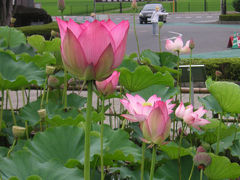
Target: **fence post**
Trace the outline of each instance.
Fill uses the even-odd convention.
[[[206,0],[204,0],[204,11],[206,12],[207,11],[206,4]]]
[[[120,2],[120,13],[122,13],[122,2]]]
[[[177,12],[177,0],[173,0],[175,1],[175,6],[174,9],[175,7],[175,12]]]

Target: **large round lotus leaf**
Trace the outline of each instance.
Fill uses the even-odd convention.
[[[16,177],[20,180],[26,180],[29,176],[33,176],[33,175],[41,177],[44,180],[64,180],[68,179],[73,180],[83,180],[83,174],[81,170],[77,169],[70,169],[65,167],[60,163],[56,161],[51,161],[39,162],[37,158],[33,157],[29,152],[25,151],[19,151],[15,153],[12,153],[10,158],[0,158],[0,168],[1,176],[3,180],[7,180],[12,177],[14,176]]]
[[[19,31],[14,28],[10,28],[5,26],[6,27],[0,27],[0,39],[3,38],[5,40],[6,44],[5,44],[6,46],[4,47],[9,48],[18,46],[23,43],[26,44],[26,38],[24,34],[20,31]]]
[[[19,89],[26,86],[30,84],[34,84],[41,85],[44,83],[45,75],[45,71],[41,70],[36,66],[32,63],[30,63],[26,64],[26,63],[21,61],[17,62],[7,53],[5,52],[0,52],[0,89]]]
[[[240,88],[237,84],[230,82],[222,82],[218,81],[220,82],[213,82],[208,88],[210,92],[216,99],[220,105],[224,112],[233,113],[240,113]]]
[[[33,139],[26,144],[26,147],[31,154],[41,161],[43,162],[50,159],[54,159],[59,161],[64,164],[70,160],[77,160],[83,164],[84,160],[84,131],[81,127],[61,126],[62,127],[51,128],[41,133],[36,134]],[[110,128],[105,127],[104,132],[105,133],[104,140],[104,153],[107,160],[125,160],[132,161],[138,159],[140,159],[141,153],[138,147],[134,143],[130,141],[127,133],[121,130],[115,131]],[[100,136],[91,136],[91,158],[92,160],[94,155],[100,155]]]
[[[134,70],[136,71],[132,72],[126,68],[119,68],[121,69],[117,70],[121,72],[119,80],[120,84],[122,85],[128,90],[132,92],[134,92],[139,91],[156,84],[161,85],[159,84],[168,86],[173,87],[174,83],[174,80],[172,76],[169,72],[165,72],[165,73],[158,72],[154,74],[149,67],[145,66],[139,66]]]

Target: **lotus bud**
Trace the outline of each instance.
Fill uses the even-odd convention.
[[[159,29],[160,27],[161,29],[164,23],[162,22],[158,22]]]
[[[65,4],[64,0],[58,0],[58,8],[61,12],[62,11],[65,9]]]
[[[96,86],[99,92],[104,95],[106,96],[111,94],[115,91],[117,87],[120,74],[120,72],[114,71],[112,75],[110,77],[103,81],[96,81]]]
[[[186,110],[184,105],[182,101],[180,104],[176,109],[175,113],[176,117],[183,119],[183,118],[185,111]]]
[[[60,37],[59,32],[54,31],[53,29],[51,32],[51,36],[54,37]]]
[[[132,0],[132,2],[131,6],[133,9],[137,9],[137,4],[136,0]]]
[[[46,74],[49,75],[53,74],[55,70],[55,67],[53,66],[46,66]]]
[[[194,157],[193,161],[196,166],[198,166],[199,169],[203,169],[204,170],[209,164],[210,166],[211,160],[211,158],[209,154],[205,152],[199,152],[201,153],[197,153]]]
[[[191,39],[189,44],[189,48],[192,49],[196,48],[195,47],[195,44],[193,40]]]
[[[203,146],[199,146],[197,149],[197,153],[204,152],[206,152],[205,148]]]
[[[48,78],[48,86],[52,88],[56,88],[59,84],[59,82],[58,78],[54,77],[56,76],[50,75]]]
[[[20,138],[24,136],[25,134],[25,132],[26,128],[24,127],[16,126],[12,126],[12,132],[15,138]]]
[[[41,119],[44,119],[46,116],[46,109],[41,109],[37,111],[39,112],[38,113]]]
[[[217,70],[215,73],[216,77],[218,77],[222,76],[222,72]]]

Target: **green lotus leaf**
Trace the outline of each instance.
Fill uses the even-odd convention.
[[[60,38],[54,38],[54,39],[50,41],[46,40],[45,39],[43,36],[39,35],[33,35],[29,37],[28,36],[27,40],[29,44],[37,50],[37,52],[42,53],[47,51],[50,52],[60,51],[60,46],[61,42]]]
[[[160,58],[160,62],[161,66],[165,66],[169,68],[173,68],[177,67],[177,65],[178,57],[175,55],[169,52],[163,52],[159,53],[156,54],[158,54]]]
[[[169,143],[165,145],[160,146],[161,151],[165,152],[171,159],[177,159],[179,155],[179,147],[176,143],[172,142]],[[180,150],[180,154],[181,158],[183,156],[189,155],[193,156],[194,155],[194,151],[192,147],[190,148],[185,148],[181,147]]]
[[[132,92],[134,92],[139,91],[148,87],[156,84],[170,86],[172,87],[174,84],[174,80],[170,73],[167,72],[163,74],[159,72],[155,73],[155,74],[151,71],[149,67],[145,66],[138,66],[135,70],[134,72],[130,72],[128,69],[124,68],[119,69],[120,73],[121,72],[119,80],[120,84],[122,85],[128,90]]]
[[[231,148],[232,155],[237,157],[240,158],[240,139],[237,139],[239,140],[235,140],[233,143],[233,146]],[[239,134],[240,136],[240,133]]]
[[[25,53],[29,54],[30,56],[34,56],[35,54],[34,50],[31,46],[27,44],[21,43],[20,45],[9,49],[12,51],[16,54],[20,54]]]
[[[142,90],[138,91],[132,94],[138,94],[143,97],[143,98],[147,100],[149,98],[154,94],[155,94],[159,97],[161,97],[164,101],[171,98],[172,97],[179,93],[179,88],[175,87],[169,87],[162,85],[153,85],[151,86],[146,88]]]
[[[56,58],[51,54],[53,53],[47,52],[43,52],[45,53],[34,55],[36,56],[31,56],[27,54],[23,54],[21,55],[19,60],[23,61],[27,63],[32,62],[38,66],[39,67],[41,67],[45,69],[46,65],[52,65],[56,64]]]
[[[213,82],[208,88],[211,94],[213,95],[220,105],[224,112],[233,113],[240,113],[240,86],[234,83],[230,82],[223,82],[217,81],[219,82]]]
[[[83,164],[84,160],[84,130],[79,127],[60,126],[62,127],[50,128],[44,132],[36,134],[33,139],[33,140],[26,143],[26,147],[30,153],[40,161],[44,162],[50,159],[55,159],[63,164],[67,163],[71,159],[75,159]],[[113,160],[120,160],[135,161],[140,159],[141,153],[138,147],[132,142],[128,139],[128,135],[125,131],[121,130],[114,131],[110,127],[106,126],[104,128],[104,158],[105,164],[111,164]],[[93,157],[100,154],[100,136],[91,136],[91,160],[93,160]]]
[[[26,179],[29,180],[43,180],[40,176],[36,175],[31,175],[33,176],[30,176]]]
[[[130,168],[124,167],[111,167],[113,168],[109,168],[109,171],[113,173],[115,172],[115,173],[119,172],[121,180],[122,179],[128,179],[135,180],[139,180],[141,179],[140,175],[141,177],[141,173],[140,169],[132,170]],[[146,171],[144,173],[144,179],[148,179],[149,177],[149,173],[150,172]]]
[[[139,66],[136,60],[134,60],[130,57],[131,55],[129,57],[125,56],[124,59],[121,64],[117,69],[118,70],[122,68],[125,68],[132,72],[134,72],[137,67]],[[134,55],[133,57],[135,57]]]
[[[5,48],[10,48],[18,46],[22,44],[26,44],[26,38],[24,34],[20,31],[14,28],[10,28],[6,26],[4,27],[0,27],[0,39],[3,38],[5,40],[6,44]]]
[[[68,108],[69,107],[67,111],[64,110],[64,107],[60,100],[56,101],[51,100],[50,98],[48,104],[46,105],[47,117],[49,123],[55,126],[60,125],[77,125],[81,120],[82,122],[82,118],[78,117],[79,113],[77,108],[83,107],[86,101],[86,98],[84,97],[79,96],[75,94],[72,94],[68,95],[69,104]],[[33,102],[27,104],[27,105],[20,109],[20,113],[19,114],[21,119],[25,121],[28,121],[31,126],[35,125],[39,122],[40,118],[37,111],[40,109],[41,98],[39,98],[39,99]],[[76,99],[73,101],[71,100]]]
[[[39,162],[38,159],[31,155],[29,152],[25,151],[17,151],[19,152],[12,153],[10,158],[0,158],[0,166],[2,177],[3,180],[6,180],[14,176],[18,178],[20,180],[25,180],[28,178],[33,177],[33,175],[38,176],[45,180],[63,180],[70,179],[72,180],[83,179],[83,174],[81,170],[77,169],[70,169],[65,167],[60,163],[56,161],[51,161]]]
[[[170,160],[172,161],[168,161],[157,169],[155,172],[155,180],[175,180],[179,179],[179,171],[178,160]],[[193,162],[192,157],[190,156],[185,156],[181,158],[181,172],[182,180],[188,180],[192,168]],[[200,174],[196,167],[194,167],[194,169],[191,180],[195,180],[200,179]],[[203,180],[207,180],[208,179],[204,176],[203,175]]]
[[[198,97],[199,102],[202,103],[205,108],[205,109],[213,111],[216,113],[221,113],[222,111],[222,109],[218,102],[214,97],[215,96],[209,95],[207,96],[202,98]]]
[[[211,159],[211,164],[205,169],[204,174],[210,179],[216,180],[225,179],[234,179],[239,177],[240,175],[240,165],[236,163],[231,163],[229,159],[227,157],[223,156],[219,156],[212,154],[210,154],[212,161]]]
[[[16,89],[20,89],[31,84],[41,85],[44,83],[45,75],[45,71],[41,70],[36,66],[32,63],[30,63],[26,64],[26,63],[21,61],[19,62],[14,61],[14,60],[8,53],[0,52],[0,65],[1,63],[0,70],[0,89],[11,89],[15,90]]]
[[[141,56],[142,60],[145,59],[150,61],[152,65],[160,66],[160,59],[158,55],[154,52],[149,49],[145,50],[144,49],[141,53]]]

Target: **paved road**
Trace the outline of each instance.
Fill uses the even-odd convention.
[[[218,55],[222,57],[227,56],[225,57],[237,56],[240,54],[240,50],[235,50],[233,51],[227,47],[229,36],[236,32],[240,32],[240,25],[215,24],[218,19],[219,13],[207,13],[180,13],[170,14],[167,18],[167,22],[161,30],[161,34],[162,44],[163,50],[165,50],[165,40],[168,38],[173,38],[181,34],[184,41],[191,39],[195,41],[196,46],[194,50],[195,57],[200,53],[200,58],[203,53],[210,53],[208,54],[203,54],[206,56],[218,57]],[[151,24],[139,24],[138,17],[136,17],[136,27],[140,45],[140,50],[147,49],[151,49],[157,51],[159,50],[158,41],[158,36],[152,36],[152,28]],[[137,48],[133,28],[133,16],[130,14],[114,14],[110,16],[113,21],[117,23],[124,19],[130,21],[130,27],[127,46],[127,55],[133,52],[137,52]],[[82,22],[87,18],[85,17],[71,17],[76,21]]]

